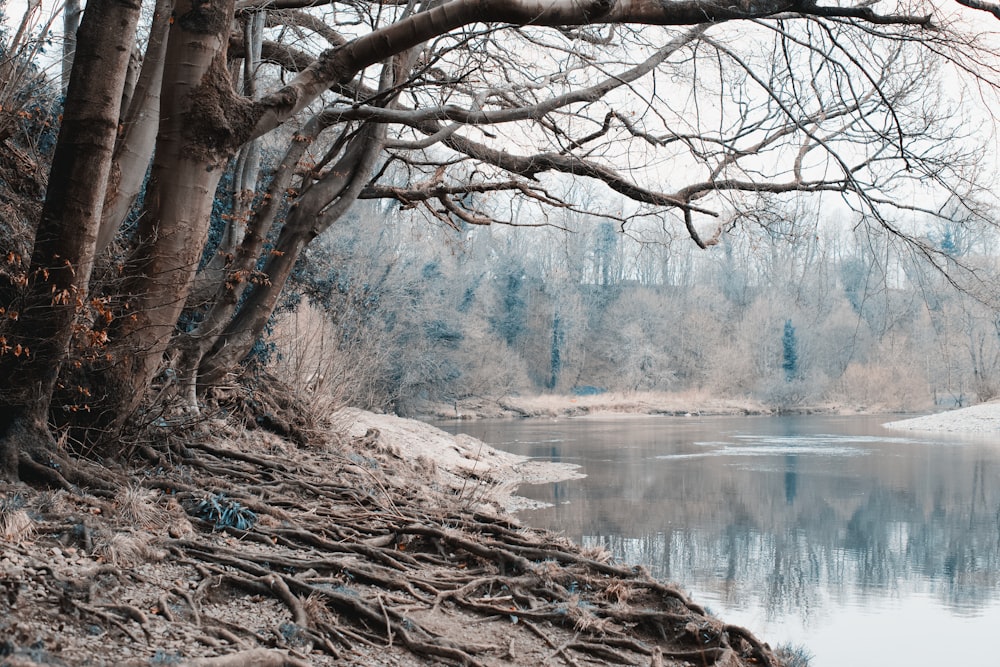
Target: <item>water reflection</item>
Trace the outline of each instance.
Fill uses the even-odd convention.
[[[788,418],[642,418],[549,422],[512,422],[461,425],[464,431],[521,454],[582,464],[587,479],[522,489],[525,494],[554,506],[521,516],[527,523],[559,530],[588,546],[602,544],[623,560],[646,565],[655,575],[710,594],[723,609],[760,609],[765,621],[783,624],[793,617],[806,627],[848,610],[925,597],[936,601],[941,614],[966,617],[992,614],[1000,622],[1000,448],[990,439],[950,440],[884,431],[879,425],[885,418],[792,417]]]
[[[785,498],[786,504],[792,504],[795,499],[797,487],[797,472],[798,454],[787,454],[785,457]]]

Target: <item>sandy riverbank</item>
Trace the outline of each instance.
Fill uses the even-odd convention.
[[[992,401],[983,404],[897,421],[886,423],[887,428],[902,430],[965,433],[985,433],[1000,432],[1000,401]]]
[[[529,396],[508,396],[493,400],[481,399],[462,401],[453,404],[431,403],[415,406],[415,413],[423,418],[446,420],[455,419],[558,417],[573,417],[598,414],[636,414],[684,416],[689,414],[710,415],[734,415],[769,414],[773,410],[754,400],[743,398],[719,398],[706,393],[692,392],[676,393],[654,392],[608,392],[600,394],[581,396],[550,394]]]
[[[515,494],[518,485],[556,482],[584,477],[577,465],[533,460],[527,457],[498,450],[475,438],[463,434],[453,435],[423,422],[350,408],[341,410],[333,415],[332,422],[350,438],[359,439],[376,428],[378,435],[378,446],[389,451],[394,456],[410,463],[409,469],[433,468],[435,488],[482,505],[492,505],[507,512],[514,512],[539,506],[537,502]],[[415,476],[409,483],[420,485],[430,483],[430,476]]]
[[[498,418],[555,418],[621,414],[681,416],[722,416],[796,414],[867,414],[899,410],[879,405],[855,405],[831,402],[822,404],[777,406],[769,405],[748,397],[720,397],[707,392],[688,391],[684,392],[612,392],[583,396],[548,394],[529,396],[509,396],[496,399],[474,399],[450,404],[440,403],[427,403],[410,406],[411,415],[423,419],[450,420],[464,420]]]

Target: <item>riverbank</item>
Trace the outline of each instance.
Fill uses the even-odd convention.
[[[125,471],[119,490],[44,490],[5,483],[0,490],[0,667],[47,665],[183,665],[189,667],[415,666],[450,664],[527,667],[545,664],[712,665],[739,667],[781,664],[769,648],[746,630],[713,617],[673,585],[651,579],[642,569],[614,563],[603,549],[585,550],[556,535],[526,528],[506,514],[519,505],[513,493],[516,484],[579,474],[571,467],[539,464],[497,451],[470,437],[453,437],[426,424],[358,411],[343,411],[304,439],[293,440],[224,420],[206,420],[161,446],[162,461]]]
[[[551,394],[528,396],[511,396],[495,399],[470,399],[449,404],[428,402],[413,406],[412,411],[417,418],[431,420],[456,420],[506,418],[549,418],[578,417],[587,415],[632,414],[675,416],[721,416],[795,414],[874,414],[899,410],[877,405],[850,405],[838,403],[774,406],[749,398],[724,398],[705,392],[689,391],[676,393],[658,392],[607,392],[582,396]]]
[[[901,430],[939,432],[964,433],[991,433],[1000,432],[1000,400],[958,409],[931,414],[904,420],[895,421],[884,424],[886,428]]]
[[[416,487],[426,497],[438,490],[445,490],[439,502],[446,504],[457,500],[471,509],[506,514],[537,507],[539,503],[515,494],[521,484],[541,484],[581,478],[578,465],[535,460],[496,449],[477,439],[463,434],[453,435],[420,421],[349,408],[336,411],[330,420],[336,430],[357,443],[373,431],[379,433],[374,445],[413,470],[426,469],[429,474],[412,476],[391,466],[386,471],[391,475],[403,475],[396,482],[401,486]]]

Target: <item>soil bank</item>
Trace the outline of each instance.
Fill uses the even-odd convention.
[[[467,436],[453,437],[426,424],[353,410],[339,411],[315,438],[298,442],[222,420],[202,423],[179,442],[162,443],[162,461],[123,470],[119,489],[37,489],[14,483],[0,486],[0,667],[39,665],[183,665],[189,667],[249,667],[473,665],[477,667],[616,664],[658,667],[781,665],[780,657],[749,631],[713,617],[672,584],[651,579],[642,569],[615,562],[601,549],[584,550],[558,535],[525,528],[506,513],[520,505],[512,493],[519,482],[562,478],[579,473],[570,467],[538,463],[497,451]]]

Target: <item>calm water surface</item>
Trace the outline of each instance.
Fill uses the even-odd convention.
[[[748,626],[773,645],[785,642],[803,645],[813,654],[812,667],[851,666],[993,664],[989,646],[1000,629],[1000,437],[963,437],[891,431],[879,426],[891,417],[629,417],[606,419],[495,421],[438,424],[451,432],[466,432],[502,449],[542,459],[580,464],[586,479],[521,488],[523,495],[553,504],[545,509],[521,513],[522,521],[561,532],[584,545],[603,545],[624,561],[644,564],[658,577],[676,581],[726,621]]]

